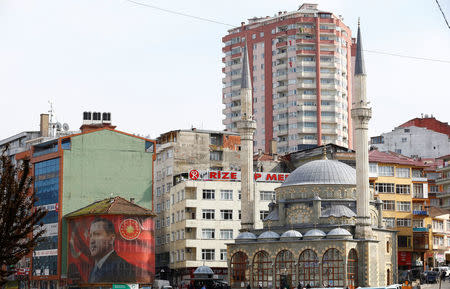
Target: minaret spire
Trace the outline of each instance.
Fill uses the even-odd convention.
[[[253,136],[256,129],[256,123],[253,119],[252,100],[252,89],[248,59],[248,51],[246,46],[245,48],[242,63],[241,86],[241,119],[238,123],[238,128],[241,139],[241,231],[249,231],[254,229],[255,217],[255,196],[253,182],[254,182],[253,169]]]
[[[370,196],[368,170],[369,172],[368,153],[368,124],[372,114],[371,110],[368,106],[366,94],[366,76],[362,48],[360,25],[358,19],[358,29],[356,55],[354,82],[355,90],[353,107],[351,113],[353,122],[356,157],[356,173],[357,211],[356,238],[363,239],[371,239],[372,235],[371,223],[369,210]]]

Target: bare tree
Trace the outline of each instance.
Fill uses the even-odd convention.
[[[14,270],[8,270],[11,266],[16,264],[25,256],[31,252],[36,245],[38,239],[44,233],[43,224],[40,222],[47,212],[44,209],[33,206],[37,200],[33,191],[31,189],[32,179],[29,175],[30,169],[29,160],[22,161],[20,165],[16,166],[6,154],[7,148],[4,148],[0,158],[0,285],[6,283],[6,277],[14,273]]]

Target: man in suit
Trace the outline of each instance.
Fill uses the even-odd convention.
[[[90,237],[89,244],[90,253],[95,262],[94,266],[89,277],[89,283],[104,283],[127,282],[135,281],[136,275],[136,268],[119,256],[114,249],[114,243],[116,235],[113,223],[110,220],[102,218],[96,218],[91,224],[89,234]]]

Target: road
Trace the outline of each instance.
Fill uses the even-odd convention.
[[[421,289],[439,289],[439,283],[435,283],[437,284],[425,284],[421,285]],[[450,289],[450,282],[448,281],[446,281],[441,283],[441,289]]]

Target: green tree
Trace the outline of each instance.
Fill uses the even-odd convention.
[[[11,160],[6,154],[7,148],[4,148],[0,158],[0,285],[6,283],[6,277],[16,272],[10,269],[16,264],[25,256],[31,252],[36,245],[38,239],[44,232],[41,221],[47,212],[41,208],[33,207],[37,200],[33,191],[31,190],[32,178],[29,176],[30,168],[29,160],[21,161],[20,165],[14,165]]]

